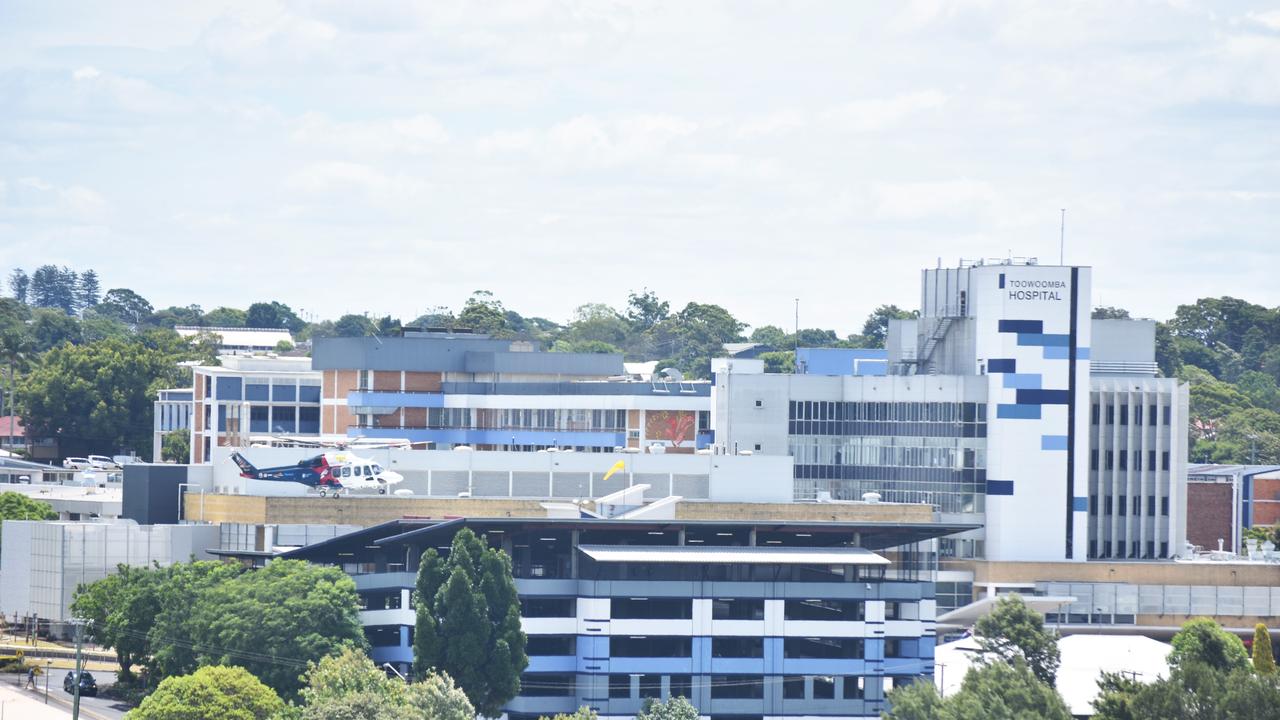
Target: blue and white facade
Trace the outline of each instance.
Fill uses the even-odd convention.
[[[459,528],[468,527],[511,554],[530,659],[520,694],[505,708],[508,718],[537,718],[589,706],[605,718],[633,718],[646,698],[688,697],[704,716],[875,718],[883,709],[886,689],[933,673],[935,603],[927,569],[916,575],[914,560],[895,567],[879,553],[966,528],[939,524],[750,523],[721,521],[548,519],[468,519],[439,522],[396,521],[285,554],[289,557],[342,566],[353,575],[365,607],[362,613],[374,660],[408,668],[412,661],[412,593],[419,556],[429,546],[446,551]]]
[[[921,326],[926,345],[944,328],[936,343],[943,372],[987,377],[988,419],[986,482],[986,557],[991,560],[1082,560],[1086,558],[1088,518],[1088,472],[1090,305],[1089,268],[1009,263],[923,271]],[[934,370],[933,358],[919,358],[918,369]],[[950,352],[947,346],[965,345]]]

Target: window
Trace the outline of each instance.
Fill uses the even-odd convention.
[[[712,637],[712,656],[716,658],[763,658],[763,637]]]
[[[610,655],[617,657],[659,657],[663,658],[688,657],[691,653],[691,638],[687,636],[613,636],[609,638]]]
[[[1162,424],[1168,427],[1171,423],[1171,406],[1165,406],[1162,410]]]
[[[1091,425],[1099,425],[1100,410],[1100,406],[1096,403],[1094,403],[1091,408]]]
[[[672,675],[669,680],[669,697],[684,697],[689,698],[692,694],[692,689],[691,676],[686,674]]]
[[[577,694],[575,674],[549,673],[540,673],[538,674],[526,674],[521,677],[520,690],[521,695],[536,697],[552,697],[573,696]]]
[[[1099,469],[1099,451],[1096,449],[1091,450],[1090,465],[1090,469],[1096,471]]]
[[[885,638],[885,658],[899,658],[904,657],[904,644],[901,638]]]
[[[1123,516],[1127,514],[1127,497],[1122,496],[1118,500],[1119,511],[1118,514]]]
[[[1170,468],[1170,455],[1169,451],[1163,451],[1161,459],[1161,469],[1167,472]]]
[[[1110,495],[1105,498],[1105,512],[1107,515],[1111,515],[1113,511],[1113,499]]]
[[[758,675],[712,675],[711,680],[711,699],[763,699],[763,678]]]
[[[286,432],[291,433],[296,432],[296,413],[294,407],[272,407],[272,432]]]
[[[624,674],[611,674],[609,677],[609,698],[614,699],[625,699],[631,697],[630,680],[630,675]],[[521,689],[522,694],[526,694],[523,687]]]
[[[803,638],[789,637],[784,639],[784,658],[807,659],[861,659],[864,655],[864,641],[860,638]]]
[[[1128,406],[1123,404],[1120,408],[1120,425],[1128,425]]]
[[[576,655],[576,635],[527,635],[526,653],[531,656],[565,656]]]
[[[1115,406],[1107,406],[1106,413],[1106,424],[1110,425],[1114,425],[1114,416]]]
[[[1168,516],[1170,508],[1169,499],[1168,497],[1161,497],[1161,516]]]
[[[1114,466],[1114,452],[1111,450],[1107,450],[1105,456],[1105,470],[1112,470]]]
[[[530,598],[521,598],[520,603],[521,607],[520,612],[521,616],[528,618],[553,617],[576,617],[576,598],[532,597]]]
[[[1142,462],[1143,456],[1141,451],[1133,451],[1133,465],[1135,470],[1140,471],[1142,470]]]
[[[1147,467],[1151,470],[1155,470],[1157,465],[1156,460],[1156,450],[1149,450],[1147,458]]]
[[[245,384],[245,401],[267,401],[269,398],[269,386],[265,384]]]
[[[1134,409],[1134,424],[1139,426],[1143,424],[1143,405],[1137,405]]]
[[[1133,497],[1130,506],[1132,515],[1139,515],[1141,508],[1141,497]]]
[[[379,625],[377,626],[366,626],[364,629],[366,637],[372,647],[398,647],[401,643],[401,634],[399,625]]]
[[[648,698],[661,699],[661,676],[656,674],[645,674],[640,676],[639,683],[639,697],[643,699]]]
[[[902,609],[902,603],[894,601],[889,601],[885,603],[885,620],[894,620],[901,619]]]
[[[299,401],[305,403],[320,403],[321,397],[321,387],[317,385],[303,385],[299,387]]]
[[[829,676],[813,676],[813,699],[835,699],[835,677]]]
[[[761,444],[759,443],[755,443],[754,446],[754,451],[761,451]]]
[[[1147,515],[1154,517],[1156,513],[1156,500],[1155,496],[1148,496],[1147,501]]]
[[[782,681],[783,687],[783,699],[805,699],[805,678],[802,676],[785,676]]]
[[[611,618],[618,619],[692,619],[692,599],[640,598],[612,598],[611,603]]]
[[[1097,495],[1091,495],[1089,501],[1089,513],[1092,517],[1097,515]]]
[[[296,400],[297,391],[296,390],[296,385],[292,384],[277,384],[272,386],[272,397],[273,401],[282,402],[292,402]]]
[[[762,620],[764,616],[764,599],[747,599],[737,598],[735,599],[715,599],[712,603],[712,619],[717,620]]]
[[[784,608],[785,620],[852,621],[863,620],[865,607],[862,601],[852,600],[805,599],[803,600],[786,600]]]
[[[1123,450],[1119,452],[1120,470],[1128,470],[1128,459],[1129,453]]]
[[[843,678],[842,687],[842,695],[843,699],[860,699],[864,698],[865,694],[864,678],[859,676],[847,676]]]
[[[755,408],[759,408],[763,407],[763,401],[759,399],[758,399],[754,401]]]

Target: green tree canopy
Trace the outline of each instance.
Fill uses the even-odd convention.
[[[174,362],[181,357],[169,351],[149,347],[144,339],[109,338],[95,343],[79,346],[64,345],[53,349],[40,358],[25,379],[25,392],[19,396],[19,408],[29,432],[36,437],[58,437],[63,452],[70,455],[107,454],[120,449],[132,449],[147,458],[151,448],[153,403],[156,389],[174,384],[180,373]]]
[[[909,319],[917,317],[918,313],[914,311],[907,311],[891,304],[878,306],[866,320],[862,331],[862,335],[866,342],[866,347],[879,348],[884,347],[888,331],[889,321],[893,319]]]
[[[941,698],[931,682],[926,678],[906,686],[893,689],[888,695],[889,710],[883,716],[891,720],[1020,720],[1024,719],[1071,720],[1071,714],[1065,702],[1052,687],[1040,681],[1019,657],[1012,662],[998,661],[972,668],[966,675],[960,690],[949,698]]]
[[[1126,309],[1109,306],[1100,306],[1094,308],[1091,315],[1092,319],[1130,319],[1130,313]]]
[[[134,291],[122,288],[108,290],[96,308],[99,313],[116,319],[131,326],[136,326],[148,321],[154,309],[151,303]]]
[[[1170,667],[1179,667],[1192,663],[1201,663],[1217,671],[1228,672],[1237,669],[1243,669],[1249,666],[1249,657],[1242,641],[1238,637],[1222,628],[1217,622],[1209,618],[1201,617],[1186,622],[1171,641],[1173,649],[1169,657]]]
[[[1016,658],[1022,659],[1038,680],[1053,687],[1060,659],[1056,633],[1045,628],[1043,616],[1028,606],[1022,598],[1016,594],[1001,597],[992,612],[980,618],[975,625],[974,633],[983,652],[1010,661]]]
[[[174,677],[164,680],[151,695],[145,698],[139,707],[128,714],[129,720],[270,720],[284,709],[284,704],[276,693],[242,667],[211,666],[202,668],[189,675]]]
[[[198,661],[202,664],[241,664],[283,695],[290,698],[300,687],[299,672],[307,661],[316,661],[348,644],[364,647],[365,640],[358,609],[358,600],[353,580],[338,568],[319,566],[297,560],[275,560],[263,568],[238,575],[202,591],[188,621]]]
[[[633,291],[629,293],[626,315],[627,320],[635,330],[642,332],[649,330],[669,317],[669,302],[661,301],[655,293],[644,287],[639,294]]]
[[[473,720],[476,714],[466,696],[447,675],[430,673],[420,682],[409,684],[390,678],[357,648],[348,647],[309,666],[301,693],[302,703],[301,720]]]
[[[498,337],[503,336],[509,329],[505,309],[500,301],[496,299],[490,291],[484,290],[476,290],[467,300],[458,316],[457,322],[459,327],[468,328]]]
[[[179,429],[165,433],[162,440],[162,449],[161,453],[163,461],[182,464],[190,461],[190,430]]]
[[[649,698],[645,700],[638,715],[636,720],[698,720],[699,713],[689,700],[682,696],[676,696],[663,701],[653,698]]]
[[[226,307],[218,307],[204,315],[200,324],[212,327],[246,327],[247,315],[244,311],[238,309]]]
[[[520,626],[519,603],[511,573],[511,560],[505,552],[489,547],[467,527],[454,536],[447,558],[442,558],[433,547],[422,554],[415,591],[416,617],[414,675],[421,678],[433,670],[445,672],[457,682],[480,714],[496,718],[504,704],[518,694],[520,676],[528,664],[525,635]]]
[[[49,503],[31,499],[24,494],[10,491],[0,492],[0,527],[5,520],[47,520],[56,519],[58,515]]]
[[[1252,665],[1255,672],[1262,675],[1271,675],[1276,673],[1277,669],[1269,631],[1266,625],[1262,623],[1256,623],[1252,649]]]

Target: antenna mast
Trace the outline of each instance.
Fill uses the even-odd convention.
[[[1065,255],[1065,215],[1066,209],[1062,207],[1061,212],[1060,237],[1060,265],[1065,265],[1064,259]]]

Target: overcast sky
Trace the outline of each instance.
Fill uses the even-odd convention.
[[[106,287],[131,287],[157,304],[240,305],[272,298],[323,316],[366,311],[412,318],[433,305],[459,306],[473,289],[489,289],[511,309],[564,321],[581,302],[624,304],[629,290],[650,287],[677,307],[691,300],[722,304],[750,325],[792,325],[793,298],[801,298],[801,324],[854,332],[877,303],[917,307],[919,269],[966,258],[1016,255],[1058,261],[1059,209],[1066,207],[1066,260],[1094,266],[1094,301],[1162,319],[1196,297],[1232,294],[1274,307],[1280,300],[1280,4],[1217,2],[700,2],[429,2],[414,11],[398,0],[105,3],[0,0],[0,274],[45,263],[97,269]]]

